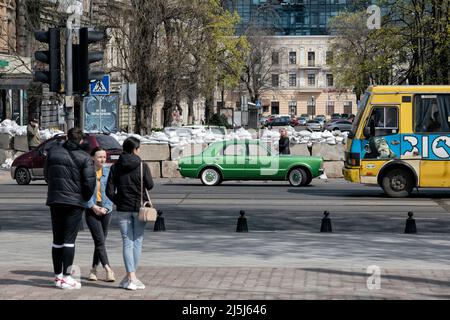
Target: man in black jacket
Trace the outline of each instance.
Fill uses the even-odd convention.
[[[290,148],[289,144],[290,144],[289,138],[287,132],[287,130],[283,128],[284,129],[280,129],[279,151],[279,154],[285,154],[289,155],[290,153]]]
[[[52,256],[55,275],[55,286],[64,289],[78,289],[82,286],[80,282],[71,277],[71,267],[73,263],[75,250],[75,242],[85,206],[85,204],[91,197],[94,192],[96,183],[96,176],[93,162],[89,155],[79,147],[83,140],[83,132],[78,128],[73,128],[68,131],[68,140],[62,145],[57,145],[49,150],[44,169],[44,173],[45,177],[48,182],[48,192],[46,205],[50,206],[53,235]]]

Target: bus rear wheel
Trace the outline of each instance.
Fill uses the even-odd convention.
[[[392,170],[388,172],[382,177],[381,182],[381,186],[387,195],[391,197],[397,198],[408,197],[413,190],[414,186],[414,179],[410,172],[404,169],[398,168]]]

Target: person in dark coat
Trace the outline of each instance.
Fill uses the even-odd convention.
[[[145,226],[145,222],[139,221],[138,216],[139,210],[141,206],[141,172],[140,141],[133,137],[128,137],[123,144],[123,152],[116,163],[111,167],[106,189],[106,196],[113,201],[116,206],[116,210],[123,241],[123,257],[127,274],[118,286],[130,290],[145,289],[145,285],[137,278],[136,273],[141,255],[143,238]],[[154,185],[150,170],[146,164],[142,164],[143,188],[142,193],[144,202],[149,200],[146,191],[152,189]]]
[[[279,154],[285,154],[289,155],[290,153],[290,148],[289,144],[290,144],[289,138],[286,129],[280,129],[279,151]]]
[[[96,176],[93,162],[88,153],[80,149],[80,145],[83,141],[83,132],[78,128],[73,128],[68,131],[68,139],[63,145],[59,144],[49,149],[44,168],[44,176],[48,183],[48,191],[46,205],[50,207],[53,235],[52,256],[55,275],[55,286],[64,289],[79,289],[82,284],[71,276],[71,267],[74,261],[75,243],[86,201],[90,199],[94,191],[96,183]]]

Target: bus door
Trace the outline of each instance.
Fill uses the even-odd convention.
[[[369,117],[364,129],[364,137],[361,143],[361,182],[374,183],[379,171],[385,162],[400,158],[401,137],[399,130],[399,106],[377,106],[372,107]]]
[[[414,128],[417,146],[412,143],[411,148],[417,149],[421,156],[420,166],[419,181],[421,187],[446,187],[450,186],[450,95],[446,94],[419,94],[414,96]]]

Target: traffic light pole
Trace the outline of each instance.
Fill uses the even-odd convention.
[[[74,122],[75,118],[74,113],[74,108],[73,85],[73,49],[73,29],[74,25],[79,27],[79,14],[74,13],[69,16],[66,25],[67,29],[66,48],[66,63],[65,94],[65,104],[67,117],[66,124],[67,131],[68,130],[74,127]]]

